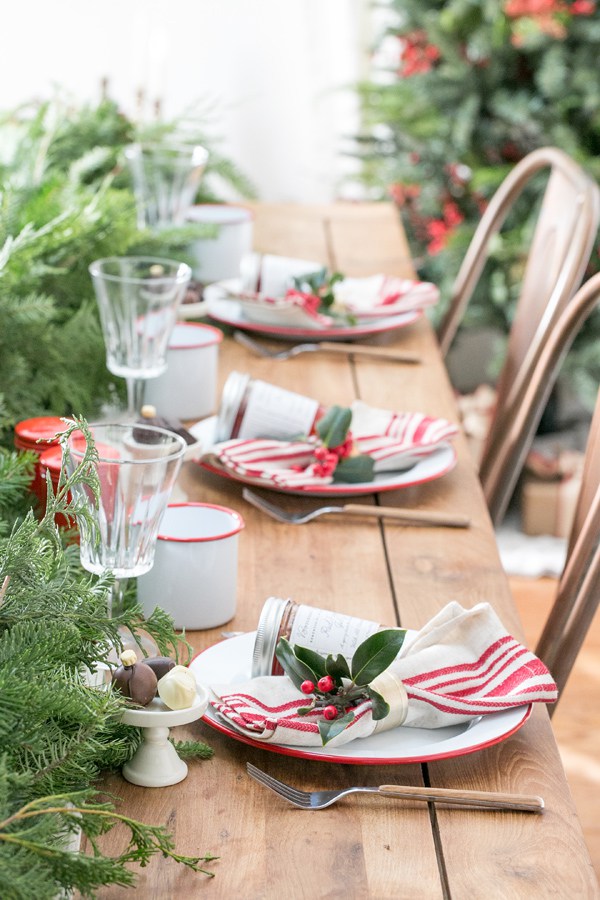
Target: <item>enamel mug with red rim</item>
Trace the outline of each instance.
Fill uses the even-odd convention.
[[[194,630],[214,628],[227,622],[235,615],[237,594],[238,540],[245,523],[239,513],[224,506],[201,503],[176,503],[168,507],[161,522],[157,543],[153,568],[137,579],[138,599],[145,616],[149,616],[158,605],[173,617],[175,627]]]
[[[217,381],[219,345],[222,340],[222,332],[211,326],[198,323],[182,322],[176,324],[170,337],[167,354],[167,369],[163,374],[145,383],[144,402],[155,407],[159,416],[176,418],[184,420],[199,419],[209,415],[215,411],[217,398]]]
[[[188,208],[187,221],[216,226],[217,232],[213,238],[196,239],[190,249],[194,260],[193,269],[194,277],[203,284],[207,284],[239,276],[242,257],[251,250],[253,238],[253,223],[254,217],[252,211],[246,207],[227,204],[199,204]]]

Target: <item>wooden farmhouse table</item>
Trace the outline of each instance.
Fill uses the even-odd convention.
[[[205,740],[215,751],[210,761],[191,762],[188,777],[176,786],[154,789],[133,786],[117,775],[104,778],[102,787],[123,799],[119,811],[172,829],[178,852],[190,855],[215,854],[212,880],[161,858],[139,871],[139,898],[208,898],[256,900],[264,898],[499,898],[598,897],[598,888],[545,707],[538,705],[522,728],[498,744],[464,755],[426,763],[354,765],[300,759],[249,746],[214,730],[202,721],[175,730],[175,737]],[[485,502],[462,434],[455,439],[459,462],[450,473],[429,483],[358,500],[469,515],[470,529],[409,526],[360,518],[326,516],[305,526],[282,525],[245,503],[241,485],[207,472],[191,461],[185,464],[177,486],[178,498],[223,504],[239,511],[246,522],[240,537],[237,614],[224,628],[244,632],[255,630],[264,599],[272,595],[393,625],[419,628],[452,599],[468,607],[487,600],[494,607],[507,630],[523,641],[521,624],[503,572]],[[423,362],[418,365],[317,353],[279,362],[260,358],[226,336],[219,351],[220,386],[233,369],[319,399],[324,404],[348,405],[356,398],[389,409],[419,411],[457,421],[456,403],[432,329],[425,316],[414,324],[370,341],[419,354]],[[350,276],[382,272],[410,277],[413,271],[405,238],[393,208],[385,204],[342,204],[309,206],[255,205],[255,248],[260,251],[318,260]],[[305,789],[398,783],[542,795],[546,806],[542,814],[450,808],[368,795],[351,797],[323,811],[297,810],[253,781],[246,773],[247,760],[281,780]],[[197,653],[223,639],[222,628],[186,634]],[[271,494],[271,499],[296,510],[318,505],[317,500]],[[108,853],[121,845],[117,828],[103,842]],[[98,893],[101,898],[125,897],[126,890],[107,887]]]

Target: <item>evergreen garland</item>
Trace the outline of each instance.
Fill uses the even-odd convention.
[[[600,179],[600,84],[597,55],[600,38],[600,10],[592,0],[386,0],[380,5],[390,20],[377,42],[373,78],[359,86],[364,128],[352,151],[362,160],[362,179],[373,197],[393,197],[401,210],[421,276],[440,285],[443,298],[449,298],[451,286],[485,204],[517,161],[536,148],[552,144],[565,150],[595,178]],[[528,191],[492,245],[489,263],[469,305],[464,322],[466,327],[484,323],[508,332],[517,296],[536,207]],[[593,403],[600,374],[600,313],[591,317],[574,345],[565,366],[582,397]],[[600,268],[600,258],[596,250],[588,274]],[[443,301],[435,315],[444,312]]]
[[[106,884],[132,885],[136,876],[128,863],[145,864],[155,852],[167,855],[200,872],[212,874],[201,866],[214,857],[186,858],[176,853],[168,831],[123,817],[111,803],[101,802],[93,783],[103,769],[120,767],[130,758],[140,742],[139,730],[119,724],[125,700],[118,694],[89,686],[85,671],[107,660],[112,647],[119,645],[119,627],[125,625],[137,634],[142,626],[156,640],[162,653],[187,660],[189,648],[179,640],[167,615],[159,609],[144,623],[138,606],[113,619],[107,616],[107,599],[112,579],[95,577],[80,569],[78,545],[63,547],[62,538],[53,521],[56,513],[84,516],[90,513],[69,498],[73,483],[84,481],[94,489],[91,465],[95,451],[92,446],[72,476],[63,474],[55,498],[49,481],[47,510],[39,522],[30,510],[24,514],[21,495],[32,468],[32,455],[0,451],[0,694],[0,896],[5,900],[51,900],[63,889],[77,888],[83,896],[92,896],[96,887]],[[108,858],[98,849],[97,838],[118,823],[129,829],[129,845],[118,857]],[[210,757],[212,750],[200,742],[186,741],[180,744],[185,757]],[[92,846],[91,856],[69,850],[68,840],[81,831]],[[76,424],[86,431],[85,421],[76,419]]]
[[[107,402],[124,401],[124,380],[115,378],[106,369],[104,344],[88,266],[93,260],[110,255],[155,255],[188,261],[188,250],[191,239],[214,234],[212,226],[193,224],[159,233],[139,232],[129,173],[122,161],[122,148],[133,139],[160,138],[183,126],[184,122],[172,122],[141,131],[123,116],[113,102],[105,98],[97,107],[67,107],[62,100],[26,105],[0,119],[0,445],[12,446],[12,429],[17,421],[39,415],[83,414],[89,419],[96,417]],[[197,200],[217,200],[219,184],[226,183],[250,197],[253,189],[245,177],[209,143],[197,122],[188,122],[188,137],[209,146],[209,160]]]

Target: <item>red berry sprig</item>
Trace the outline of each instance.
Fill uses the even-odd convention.
[[[311,695],[309,705],[296,707],[298,715],[303,716],[316,713],[319,718],[317,724],[324,745],[350,726],[355,719],[355,709],[366,701],[370,701],[370,710],[375,721],[388,715],[390,710],[388,703],[372,686],[371,682],[388,667],[398,654],[406,632],[400,629],[384,629],[370,636],[357,647],[350,662],[340,654],[335,658],[329,654],[324,658],[312,649],[290,644],[284,636],[277,642],[276,655],[286,674],[304,695]]]

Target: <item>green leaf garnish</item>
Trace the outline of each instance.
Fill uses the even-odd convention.
[[[276,656],[282,667],[297,688],[300,689],[302,683],[306,680],[316,682],[317,678],[316,673],[307,665],[298,658],[288,641],[284,638],[279,639],[275,652]]]
[[[333,482],[356,483],[368,482],[374,480],[374,461],[371,457],[364,454],[348,457],[340,459],[333,474]]]
[[[344,730],[354,719],[354,713],[350,712],[334,720],[320,720],[318,723],[319,731],[323,746],[325,745]]]
[[[351,673],[353,682],[358,685],[367,685],[390,665],[396,657],[403,643],[406,633],[405,629],[386,629],[375,633],[365,640],[357,649],[352,660]]]
[[[348,408],[334,405],[327,412],[317,423],[316,428],[318,434],[323,444],[327,447],[337,447],[344,443],[349,429],[352,417],[352,411]]]
[[[325,661],[320,655],[311,649],[295,645],[293,651],[297,659],[302,663],[309,667],[313,675],[311,679],[315,681],[328,674]]]
[[[337,685],[341,684],[343,678],[351,679],[351,675],[349,666],[347,660],[340,654],[334,658],[331,654],[327,656],[325,663],[327,674],[331,675],[334,679]]]
[[[376,721],[384,718],[390,713],[390,706],[378,692],[374,690],[371,686],[367,686],[366,692],[372,703],[372,718]]]

